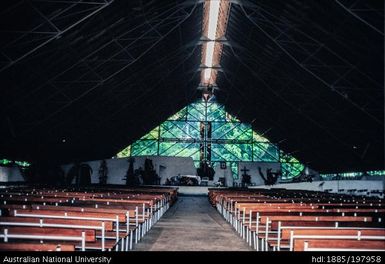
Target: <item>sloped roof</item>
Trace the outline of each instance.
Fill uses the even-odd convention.
[[[94,1],[86,3],[41,0],[37,1],[1,1],[0,84],[1,90],[0,105],[0,156],[31,161],[45,159],[66,162],[76,159],[87,160],[110,157],[145,134],[158,124],[200,96],[196,89],[200,81],[201,48],[198,44],[201,37],[203,7],[199,1],[156,0],[148,1]],[[384,68],[383,1],[271,1],[263,0],[242,2],[243,6],[232,4],[221,62],[222,71],[218,75],[217,100],[242,121],[250,122],[257,131],[264,131],[269,140],[279,143],[283,150],[294,155],[301,161],[322,172],[375,169],[384,169]],[[27,51],[34,51],[17,62]],[[53,36],[52,40],[39,47],[44,41]]]

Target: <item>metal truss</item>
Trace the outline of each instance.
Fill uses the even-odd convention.
[[[39,120],[24,132],[26,133],[43,123],[48,121],[99,87],[114,82],[114,89],[135,80],[143,71],[131,74],[123,79],[120,83],[116,84],[116,80],[117,76],[140,60],[148,53],[154,49],[159,43],[171,33],[181,26],[182,23],[188,19],[197,7],[197,4],[193,5],[180,4],[180,5],[165,6],[143,24],[136,25],[135,27],[128,27],[118,35],[101,45],[95,49],[89,50],[88,54],[84,56],[76,62],[47,80],[47,82],[42,84],[20,97],[18,101],[21,101],[33,95],[47,85],[58,86],[58,92],[54,93],[46,100],[47,104],[54,97],[63,91],[77,84],[83,84],[88,88],[80,94],[75,97],[70,98],[57,105],[56,110],[52,112],[44,118]],[[184,46],[177,50],[177,55],[180,55],[182,48],[185,53],[186,51]],[[102,33],[100,31],[93,36],[96,38]],[[164,60],[175,59],[175,57],[168,57]],[[121,26],[119,20],[114,26]],[[73,72],[77,73],[74,79]],[[154,63],[160,63],[160,61],[154,61]]]
[[[157,65],[158,67],[169,61],[175,61],[175,67],[162,76],[157,83],[155,83],[150,87],[145,87],[141,85],[138,85],[138,90],[142,91],[142,95],[139,99],[149,95],[159,87],[167,78],[187,60],[192,56],[197,48],[196,46],[191,48],[193,49],[187,52],[182,48],[177,50],[174,55],[166,55],[161,59],[147,66],[140,71],[136,72],[129,76],[118,82],[112,87],[106,90],[103,98],[96,98],[92,100],[88,100],[85,104],[84,109],[91,109],[95,105],[99,105],[98,109],[93,109],[92,113],[95,118],[94,126],[89,128],[91,134],[96,127],[100,127],[111,119],[124,111],[129,111],[137,106],[139,100],[137,98],[130,100],[121,102],[118,109],[108,115],[101,116],[101,115],[96,116],[100,110],[105,106],[107,107],[116,97],[125,98],[127,95],[127,91],[123,88],[129,85],[133,85],[135,80],[143,77],[147,71],[151,72]],[[181,62],[177,60],[181,54],[185,54],[184,58]],[[61,125],[60,123],[51,128],[55,128]],[[156,108],[153,113],[158,113]],[[92,84],[92,81],[89,81],[88,83]]]
[[[334,85],[330,90],[338,93],[347,101],[371,116],[365,109],[366,105],[377,106],[376,99],[368,97],[366,93],[362,93],[361,99],[367,100],[366,104],[355,102],[349,99],[348,89],[365,90],[356,83],[348,82],[349,74],[362,77],[366,81],[373,83],[378,86],[371,78],[327,47],[310,36],[304,33],[283,19],[273,16],[269,10],[265,12],[264,7],[249,5],[247,10],[238,5],[233,11],[235,16],[245,16],[258,28],[258,32],[263,31],[267,37],[276,43],[279,47],[302,67],[319,75],[316,79],[323,77],[322,83],[330,87]],[[337,109],[321,95],[323,89],[310,89],[304,85],[293,76],[292,65],[288,65],[282,58],[280,52],[273,49],[268,45],[254,41],[250,38],[251,45],[260,48],[262,55],[248,50],[238,45],[231,45],[226,54],[234,57],[251,72],[250,73],[285,104],[291,107],[295,112],[304,117],[334,139],[351,151],[351,145],[345,139],[330,132],[331,125],[327,126],[317,121],[308,114],[305,108],[310,105],[316,100],[321,102],[343,121],[345,108],[337,107]],[[243,36],[237,35],[235,23],[229,25],[229,32],[228,37],[230,42],[234,43]],[[240,90],[227,75],[234,74],[226,69],[224,76],[234,90]],[[298,97],[296,105],[286,98],[286,92]],[[278,64],[281,69],[279,77],[275,76],[274,69]],[[323,61],[324,56],[333,59],[332,61]],[[359,157],[358,153],[352,152],[355,156]],[[343,72],[338,75],[335,71]],[[295,90],[289,88],[297,86]],[[310,40],[305,42],[304,38]],[[238,94],[242,96],[241,90]],[[259,89],[254,89],[256,93]],[[340,125],[335,122],[335,126]]]
[[[1,47],[0,60],[0,72],[16,64],[47,44],[59,38],[66,33],[89,18],[98,13],[111,4],[113,0],[74,1],[46,0],[29,0],[27,1],[20,1],[8,8],[2,13],[3,17],[10,16],[17,14],[19,8],[28,5],[33,13],[34,18],[33,20],[34,24],[17,25],[21,27],[17,29],[7,29],[5,28],[0,31],[3,35],[7,35],[8,41]]]
[[[338,116],[340,115],[338,111],[331,106],[330,106],[328,102],[324,100],[319,98],[320,91],[314,92],[311,90],[303,88],[303,93],[297,93],[296,96],[302,97],[306,99],[304,104],[300,105],[294,105],[284,97],[282,92],[289,87],[292,82],[295,80],[289,76],[285,76],[285,73],[281,73],[284,75],[283,78],[277,78],[273,75],[267,70],[265,70],[273,66],[270,64],[264,64],[264,62],[257,58],[255,58],[256,55],[249,52],[245,49],[242,49],[242,52],[247,56],[241,56],[232,48],[232,55],[236,57],[243,65],[249,69],[253,76],[257,78],[276,96],[285,104],[289,106],[299,114],[307,119],[322,130],[332,138],[336,140],[346,147],[350,148],[350,145],[343,139],[330,132],[328,129],[311,117],[304,111],[300,110],[308,105],[306,104],[311,104],[313,100],[317,99],[321,101],[333,109],[333,113]],[[280,89],[272,88],[268,84],[269,79],[272,83],[276,82],[280,83]],[[234,85],[231,79],[226,76],[231,73],[227,72],[224,76],[229,83],[230,83],[232,88],[236,89],[236,85]],[[263,80],[260,76],[262,73],[254,68],[260,69],[264,69],[264,77]],[[252,67],[247,64],[251,62],[254,66],[256,63],[260,67]],[[273,122],[277,127],[281,126],[273,120],[268,120],[269,122]],[[300,87],[303,86],[300,82],[295,82],[295,85]],[[256,42],[255,45],[259,45]],[[281,64],[282,67],[285,66]],[[293,93],[292,91],[289,92]]]
[[[366,81],[381,89],[381,84],[378,83],[369,76],[347,60],[331,49],[320,40],[300,30],[298,27],[281,17],[276,16],[266,8],[260,5],[255,5],[240,6],[242,13],[248,18],[250,22],[264,34],[273,42],[291,59],[301,68],[338,95],[372,119],[381,125],[382,121],[365,109],[365,105],[370,105],[374,103],[376,99],[364,94],[360,99],[365,100],[364,104],[350,97],[348,90],[358,85],[352,83],[347,77],[352,75],[359,76]]]
[[[372,6],[368,6],[368,1],[362,0],[349,1],[343,0],[335,0],[336,3],[341,6],[344,10],[357,19],[363,23],[376,32],[383,36],[384,36],[384,31],[382,27],[382,29],[378,26],[370,22],[370,20],[377,16],[379,18],[376,22],[383,25],[384,17],[384,7],[383,3],[378,2],[379,5],[382,5],[382,9],[378,8],[373,8]]]

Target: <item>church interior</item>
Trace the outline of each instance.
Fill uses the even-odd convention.
[[[303,1],[233,0],[3,0],[0,4],[0,251],[128,252],[133,251],[250,251],[255,252],[302,251],[385,251],[385,219],[384,44],[384,2],[360,0]]]

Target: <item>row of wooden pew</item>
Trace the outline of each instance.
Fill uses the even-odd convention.
[[[275,189],[270,190],[258,189],[209,189],[209,200],[247,243],[257,251],[357,251],[366,250],[385,251],[385,230],[383,221],[385,216],[385,202],[379,198],[359,196],[353,196],[320,192],[295,190]]]
[[[7,187],[0,189],[0,251],[16,250],[29,251],[84,251],[88,250],[113,251],[127,251],[133,249],[133,245],[139,242],[143,237],[177,199],[177,188],[130,188],[94,187],[87,189],[54,189],[31,187]]]

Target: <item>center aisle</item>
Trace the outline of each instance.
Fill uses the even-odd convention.
[[[251,249],[233,230],[231,227],[209,203],[207,196],[179,196],[177,203],[166,212],[163,216],[140,242],[134,246],[134,250],[139,251],[250,251]]]

